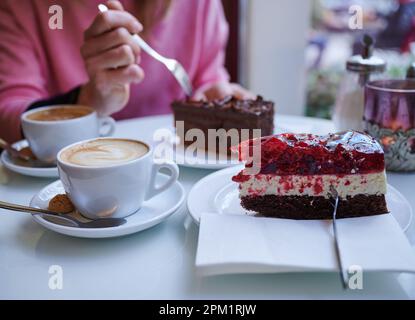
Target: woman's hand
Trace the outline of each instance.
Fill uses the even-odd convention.
[[[196,93],[193,97],[194,100],[208,100],[208,101],[225,98],[227,96],[233,96],[238,99],[246,100],[251,99],[256,99],[257,96],[249,91],[238,84],[234,83],[222,82],[223,83],[218,83],[211,86],[207,88],[200,92],[196,92]]]
[[[79,104],[87,105],[93,107],[101,116],[109,115],[121,110],[127,103],[129,99],[130,89],[130,84],[141,82],[144,78],[144,72],[138,65],[140,58],[140,48],[133,40],[132,34],[138,33],[142,31],[142,26],[134,16],[124,11],[120,2],[116,1],[110,1],[106,4],[110,10],[103,13],[99,13],[91,25],[84,33],[84,43],[81,49],[81,53],[85,63],[86,70],[89,76],[89,82],[82,86],[78,100]]]

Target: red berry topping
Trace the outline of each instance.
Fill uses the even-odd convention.
[[[260,138],[260,140],[252,140],[244,142],[239,146],[240,160],[247,162],[246,167],[253,167],[254,153],[259,151],[258,147],[260,144],[260,174],[293,175],[307,175],[330,174],[342,175],[349,174],[363,174],[383,171],[385,167],[383,150],[376,140],[368,135],[358,132],[351,131],[323,136],[307,134],[284,134]],[[234,180],[242,181],[243,174]]]

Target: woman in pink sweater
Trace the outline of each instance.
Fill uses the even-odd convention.
[[[80,104],[92,106],[102,115],[111,115],[116,119],[122,119],[169,113],[171,100],[183,98],[184,94],[170,73],[159,63],[141,51],[133,42],[131,34],[140,33],[155,50],[168,57],[174,58],[181,62],[189,74],[195,91],[195,98],[215,99],[231,94],[244,98],[253,96],[238,85],[227,82],[229,78],[224,66],[224,59],[228,30],[220,0],[140,0],[110,1],[106,4],[111,10],[103,14],[98,12],[97,5],[103,1],[91,0],[1,0],[0,5],[0,137],[12,142],[21,139],[20,115],[28,109],[51,104]],[[54,17],[53,5],[60,5],[63,13],[63,29],[50,28],[50,19]]]

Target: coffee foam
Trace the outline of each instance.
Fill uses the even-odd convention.
[[[77,106],[62,106],[60,107],[56,107],[42,110],[34,112],[28,115],[27,114],[27,119],[37,121],[56,121],[69,120],[83,117],[89,115],[94,111],[89,107]]]
[[[64,151],[61,155],[61,160],[67,163],[82,166],[96,166],[101,167],[125,163],[140,158],[149,152],[149,148],[144,144],[136,141],[120,139],[98,139],[75,146]]]

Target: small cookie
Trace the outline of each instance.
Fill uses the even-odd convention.
[[[71,201],[66,194],[58,194],[50,200],[48,207],[48,210],[55,212],[64,214],[69,213],[75,210],[75,208]]]

